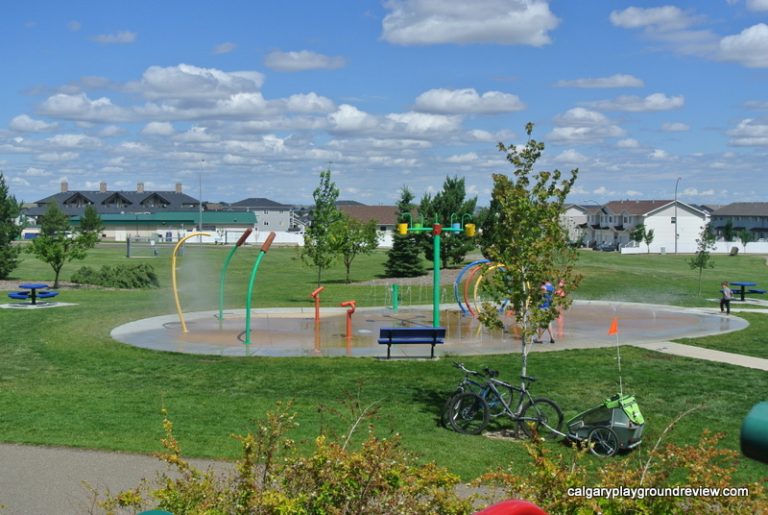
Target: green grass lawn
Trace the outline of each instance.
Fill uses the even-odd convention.
[[[47,310],[0,310],[0,441],[150,452],[160,450],[162,407],[168,408],[185,451],[192,456],[234,457],[238,445],[229,435],[246,431],[279,401],[292,401],[300,424],[291,436],[305,449],[319,432],[342,433],[352,424],[351,401],[377,408],[373,424],[378,435],[401,434],[405,447],[468,478],[507,463],[520,472],[528,466],[521,444],[460,435],[440,427],[440,409],[460,377],[448,358],[434,361],[386,361],[362,358],[228,358],[156,352],[124,346],[110,339],[109,330],[126,321],[173,312],[168,256],[143,260],[156,266],[163,288],[149,291],[64,290],[57,300],[77,305]],[[647,421],[645,445],[649,447],[673,418],[690,407],[701,406],[671,431],[667,438],[677,442],[694,442],[705,428],[726,433],[723,445],[737,450],[740,423],[752,405],[766,397],[768,373],[673,356],[622,346],[622,365],[625,390],[636,394]],[[714,305],[696,294],[698,279],[681,256],[621,256],[617,254],[582,252],[580,262],[584,280],[576,298],[664,302],[685,305]],[[615,348],[530,354],[529,371],[538,377],[534,392],[554,398],[569,416],[596,404],[617,389]],[[254,307],[311,305],[310,292],[316,287],[314,270],[300,263],[295,249],[272,248],[260,266],[253,299]],[[219,269],[229,249],[189,247],[178,265],[184,310],[215,309],[218,292]],[[354,298],[362,305],[382,305],[386,299],[386,286],[347,285],[342,265],[324,273],[323,304],[332,305]],[[714,299],[721,278],[747,278],[766,283],[765,261],[755,255],[719,259],[714,270],[705,271],[705,292]],[[243,307],[248,277],[258,249],[244,248],[234,257],[227,280],[227,307]],[[501,370],[504,378],[512,379],[520,369],[517,354],[463,358],[469,367],[489,366]],[[356,282],[374,278],[383,271],[384,252],[356,260],[351,274]],[[734,340],[748,341],[757,353],[766,328],[763,315],[749,315],[750,328],[727,337],[732,347]],[[12,279],[52,281],[50,268],[27,255]],[[124,247],[104,245],[91,252],[84,265],[126,263]],[[738,480],[757,480],[765,475],[765,466],[743,459],[737,473]],[[80,266],[68,263],[61,279],[65,280]],[[432,291],[426,291],[420,303],[430,303]],[[689,343],[715,345],[703,338]],[[635,459],[637,452],[617,459]]]

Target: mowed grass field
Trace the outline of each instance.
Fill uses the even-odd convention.
[[[92,288],[64,289],[57,300],[76,304],[54,309],[0,311],[0,441],[95,448],[147,453],[160,450],[162,409],[167,407],[186,455],[227,459],[237,456],[238,443],[229,435],[246,432],[279,402],[291,402],[300,425],[289,435],[305,450],[319,433],[342,434],[352,426],[358,405],[372,410],[371,430],[382,436],[400,434],[403,445],[425,461],[434,461],[468,479],[503,465],[524,473],[529,463],[522,444],[457,434],[440,426],[441,406],[460,378],[449,358],[432,361],[390,361],[362,358],[231,358],[165,353],[133,348],[111,340],[110,329],[127,321],[175,312],[170,284],[170,249],[162,248],[158,257],[125,259],[125,246],[102,244],[83,262],[66,264],[61,277],[65,281],[81,265],[150,263],[156,268],[162,287],[156,290],[132,291]],[[699,407],[664,437],[679,443],[696,441],[704,429],[725,433],[722,445],[738,451],[739,427],[748,410],[768,393],[768,372],[666,355],[624,346],[621,351],[624,388],[637,396],[646,421],[646,444],[649,448],[674,418],[691,407]],[[768,269],[763,256],[716,256],[714,269],[705,271],[702,296],[698,295],[698,274],[687,267],[686,256],[633,255],[582,251],[578,268],[585,277],[574,298],[649,302],[691,306],[715,306],[721,280],[751,280],[768,285]],[[538,377],[534,392],[555,399],[564,409],[566,418],[596,404],[618,389],[615,348],[530,354],[528,372]],[[254,290],[252,307],[311,306],[310,292],[316,287],[316,272],[302,263],[295,248],[272,248],[260,265]],[[184,310],[216,309],[220,270],[229,248],[190,245],[179,262],[178,271]],[[360,305],[386,305],[388,287],[356,284],[382,275],[385,252],[357,258],[352,268],[352,284],[346,284],[341,263],[323,273],[324,306],[355,298]],[[768,317],[749,313],[750,327],[739,333],[684,342],[766,357]],[[259,248],[245,247],[234,256],[226,280],[226,307],[244,308],[248,279]],[[514,379],[520,371],[519,354],[462,358],[469,368],[495,367],[505,379]],[[48,266],[26,255],[10,280],[51,282],[54,276]],[[767,466],[743,459],[735,476],[741,482],[764,478]],[[413,303],[430,303],[431,288],[412,290]],[[552,443],[552,449],[567,455],[572,449]],[[614,459],[635,460],[641,456],[637,451]],[[369,425],[364,424],[356,439],[364,438]]]

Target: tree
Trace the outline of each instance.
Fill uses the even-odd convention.
[[[314,190],[313,195],[315,203],[312,213],[312,221],[304,236],[304,245],[301,255],[304,262],[317,268],[317,285],[320,286],[322,271],[330,266],[336,258],[336,250],[333,246],[334,242],[331,236],[331,225],[341,220],[341,214],[335,205],[340,191],[331,180],[331,169],[320,172],[320,185]]]
[[[630,239],[638,244],[644,241],[647,246],[647,253],[650,253],[650,245],[654,238],[654,230],[652,229],[648,230],[644,224],[639,224],[631,231],[630,235]]]
[[[96,239],[94,243],[99,241],[100,235],[104,228],[101,217],[99,216],[97,211],[93,205],[87,205],[80,220],[80,226],[79,226],[81,233],[88,235]]]
[[[689,267],[693,270],[698,270],[699,274],[698,296],[701,296],[703,270],[706,268],[714,268],[714,263],[710,251],[716,247],[716,237],[710,230],[709,225],[705,225],[702,229],[699,238],[696,239],[697,247],[697,253],[688,260]]]
[[[735,237],[735,232],[732,219],[728,219],[724,225],[723,230],[723,237],[725,241],[730,242],[734,241]]]
[[[742,244],[745,255],[746,253],[746,248],[748,243],[755,241],[755,237],[753,233],[745,229],[738,232],[737,236],[739,240]]]
[[[21,205],[14,196],[9,196],[9,189],[5,181],[4,174],[0,171],[0,279],[6,279],[9,275],[11,271],[17,267],[21,247],[14,245],[13,242],[20,236],[22,227],[18,224],[18,220],[21,210]]]
[[[60,273],[65,263],[86,258],[87,250],[94,248],[97,238],[92,231],[72,230],[69,223],[69,218],[58,206],[55,202],[50,202],[45,214],[40,217],[39,223],[41,230],[40,235],[32,241],[28,251],[42,261],[49,264],[53,269],[55,276],[53,288],[58,288]]]
[[[501,272],[492,274],[484,284],[487,291],[498,305],[508,300],[521,331],[522,347],[522,374],[527,374],[527,356],[530,345],[529,341],[535,334],[537,328],[547,326],[571,301],[569,296],[555,296],[547,309],[541,309],[545,294],[540,287],[541,282],[547,279],[562,281],[569,292],[577,287],[580,277],[573,271],[577,251],[569,246],[567,233],[560,223],[560,216],[564,210],[564,202],[578,175],[578,169],[571,170],[569,178],[561,179],[562,174],[559,170],[534,172],[534,167],[544,148],[544,144],[531,138],[533,124],[529,123],[525,126],[529,140],[523,148],[499,143],[498,147],[515,169],[512,176],[497,173],[493,175],[493,191],[488,215],[482,227],[481,248],[484,256],[491,261],[503,265]],[[494,306],[485,305],[480,319],[487,327],[502,327],[502,317]]]
[[[350,283],[350,271],[353,260],[359,255],[372,253],[378,246],[379,236],[377,232],[377,225],[375,220],[370,220],[367,222],[363,222],[343,214],[340,221],[332,224],[332,231],[330,235],[332,242],[332,247],[341,254],[346,270],[346,282]]]
[[[419,206],[419,214],[424,220],[425,224],[437,223],[449,226],[452,222],[462,223],[465,214],[473,215],[478,198],[466,199],[465,179],[456,177],[446,177],[442,190],[433,197],[428,194],[424,195]],[[443,232],[441,240],[441,268],[447,267],[448,263],[457,264],[461,263],[468,252],[475,248],[475,241],[460,232]],[[428,232],[420,236],[426,259],[432,260],[434,239]]]
[[[395,234],[392,248],[388,251],[385,266],[386,277],[414,277],[424,275],[425,271],[418,240],[418,235],[410,233],[403,235]],[[397,223],[406,223],[410,221],[414,207],[413,201],[414,197],[411,191],[405,185],[401,191],[400,199],[397,205],[398,210]]]

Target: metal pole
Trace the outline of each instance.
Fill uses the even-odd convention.
[[[270,232],[264,243],[263,243],[258,257],[253,267],[249,283],[248,292],[246,302],[246,318],[245,341],[245,345],[251,345],[250,335],[251,309],[251,300],[253,289],[253,287],[259,265],[263,257],[269,249],[276,235],[275,232]]]
[[[433,224],[433,231],[434,240],[433,265],[433,327],[440,327],[440,267],[440,248],[441,236],[440,236],[442,229],[440,224]]]
[[[252,228],[248,228],[239,239],[226,258],[220,274],[219,310],[219,329],[222,329],[223,321],[224,288],[225,277],[227,269],[232,258],[237,249],[244,243],[252,231]]]
[[[677,196],[678,186],[681,179],[679,176],[676,181],[675,187],[674,206],[674,215],[675,219],[674,230],[674,253],[677,254],[678,250],[678,226],[679,220],[678,222],[677,207]]]

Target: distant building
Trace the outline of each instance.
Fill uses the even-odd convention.
[[[711,215],[711,225],[717,236],[722,239],[725,226],[730,221],[734,231],[737,232],[744,230],[749,231],[754,235],[755,240],[768,239],[768,203],[764,202],[740,202],[727,205],[713,211]]]
[[[281,231],[300,230],[292,215],[293,210],[292,206],[281,204],[265,198],[249,198],[230,204],[226,209],[229,211],[254,212],[259,218],[258,229],[262,231]]]
[[[364,222],[372,220],[376,222],[380,247],[392,247],[392,239],[396,230],[398,209],[397,206],[370,206],[354,202],[345,201],[337,203],[337,208],[343,213],[354,219]]]

